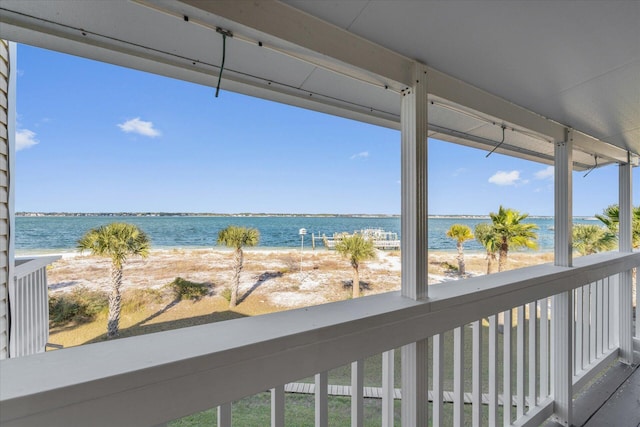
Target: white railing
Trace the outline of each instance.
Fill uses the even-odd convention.
[[[9,345],[9,357],[14,358],[44,352],[49,336],[49,315],[47,281],[46,266],[60,258],[59,256],[40,256],[42,257],[15,258],[14,278],[9,287],[9,306],[10,322]]]
[[[433,363],[423,372],[432,374],[432,424],[439,425],[445,411],[451,411],[454,425],[464,425],[464,417],[471,417],[473,425],[480,425],[480,419],[486,416],[489,425],[538,425],[554,411],[552,357],[555,345],[549,317],[549,297],[565,291],[581,292],[583,300],[574,303],[575,353],[580,359],[572,383],[578,388],[617,353],[615,295],[616,275],[640,264],[640,253],[609,253],[575,259],[574,268],[545,265],[431,286],[429,301],[413,301],[395,292],[319,306],[99,343],[24,358],[0,361],[0,422],[3,426],[68,425],[156,425],[217,406],[220,426],[230,425],[231,402],[272,389],[272,426],[284,425],[284,384],[315,375],[316,425],[327,425],[327,371],[350,363],[352,367],[352,425],[362,425],[363,401],[363,359],[383,352],[383,367],[381,425],[393,423],[393,349],[429,340]],[[465,335],[471,335],[471,352],[465,351]],[[445,342],[453,334],[453,350],[445,350]],[[445,396],[453,401],[453,405],[443,406]],[[444,367],[452,362],[450,373]],[[471,365],[470,381],[466,368]]]

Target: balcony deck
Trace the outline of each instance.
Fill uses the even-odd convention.
[[[640,426],[640,371],[637,364],[635,367],[623,366],[616,367],[606,376],[617,377],[625,375],[629,375],[625,382],[618,387],[615,387],[616,381],[608,381],[602,380],[586,393],[584,397],[576,402],[576,415],[577,421],[582,421],[581,413],[581,409],[595,400],[595,396],[601,395],[605,393],[611,393],[606,401],[598,410],[594,415],[577,425],[588,427],[597,427],[606,425],[623,427],[627,426],[632,427],[636,427]]]

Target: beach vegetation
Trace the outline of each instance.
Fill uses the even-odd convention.
[[[475,239],[485,248],[486,252],[487,268],[486,273],[490,274],[494,272],[494,265],[497,260],[497,256],[500,246],[498,235],[496,234],[492,224],[486,223],[481,223],[476,225],[474,229]]]
[[[337,242],[334,249],[344,258],[348,258],[353,269],[352,297],[356,298],[360,296],[360,292],[359,269],[363,261],[376,258],[376,254],[374,244],[372,240],[364,237],[362,234],[356,233],[352,235],[344,237]]]
[[[107,337],[112,338],[118,335],[122,301],[121,290],[124,264],[130,256],[136,256],[147,257],[150,249],[150,240],[144,232],[133,224],[121,223],[111,223],[88,231],[78,242],[77,247],[81,252],[88,251],[93,255],[110,258],[111,262],[111,291],[109,297],[109,307],[107,323]]]
[[[458,269],[458,273],[461,277],[465,275],[465,262],[464,258],[463,245],[465,241],[470,240],[474,238],[472,231],[467,225],[459,224],[453,224],[446,233],[446,236],[452,239],[456,240]]]
[[[233,275],[229,305],[230,309],[236,307],[238,303],[238,292],[240,281],[240,276],[243,269],[244,259],[243,247],[250,247],[258,245],[260,236],[259,230],[253,228],[233,226],[229,226],[218,233],[217,244],[226,246],[234,249],[234,258]]]
[[[159,304],[163,302],[168,298],[167,294],[163,289],[151,288],[134,288],[123,292],[122,299],[122,313],[133,313],[144,309],[154,304]]]
[[[209,294],[209,286],[203,283],[198,283],[187,280],[177,276],[172,282],[167,285],[173,292],[176,300],[198,300]]]
[[[69,292],[54,294],[49,295],[49,320],[53,326],[57,326],[72,322],[79,323],[89,322],[95,320],[98,315],[106,311],[109,301],[106,293],[84,287],[78,287]]]
[[[593,254],[599,252],[613,250],[616,246],[617,240],[615,234],[608,229],[594,224],[578,224],[573,226],[573,249],[583,256]]]
[[[490,213],[490,217],[492,221],[493,232],[498,236],[499,246],[498,272],[506,270],[508,263],[508,252],[512,249],[524,248],[537,249],[537,232],[538,226],[532,223],[523,222],[529,215],[510,208],[505,208],[501,205],[497,213]]]
[[[616,205],[611,205],[604,209],[602,215],[601,213],[594,216],[601,221],[609,230],[611,232],[617,235],[619,230],[619,220],[620,214],[619,209],[619,205],[615,204]],[[637,206],[632,209],[632,244],[633,248],[640,248],[640,206]]]

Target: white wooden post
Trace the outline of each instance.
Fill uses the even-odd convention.
[[[281,385],[271,389],[271,427],[284,427],[285,423],[285,400],[284,385]]]
[[[511,426],[512,392],[512,353],[511,349],[512,333],[512,310],[508,310],[503,313],[504,322],[503,323],[503,425],[507,427]]]
[[[394,427],[394,398],[395,386],[394,382],[395,372],[394,368],[395,360],[395,350],[392,349],[383,353],[382,356],[382,427]]]
[[[554,417],[557,422],[568,427],[572,424],[573,366],[573,291],[567,291],[552,297],[553,360],[553,373]],[[565,141],[556,143],[555,150],[555,215],[554,219],[555,227],[554,246],[556,266],[572,267],[572,162],[573,131],[568,129]]]
[[[428,133],[427,68],[422,64],[414,63],[412,86],[403,91],[401,105],[401,234],[401,295],[414,299],[424,299],[428,298],[427,255],[427,139]],[[402,369],[402,425],[414,427],[426,426],[428,416],[427,405],[428,391],[427,360],[428,342],[427,339],[401,347]]]
[[[232,427],[232,403],[228,403],[218,406],[217,413],[217,427]]]
[[[529,411],[537,405],[537,386],[538,384],[536,372],[537,359],[537,351],[539,347],[539,343],[537,331],[537,305],[535,301],[529,304],[529,329],[528,333],[529,351],[529,372],[528,376],[529,388]],[[542,371],[540,375],[542,377]]]
[[[516,343],[516,402],[517,406],[516,419],[520,418],[524,415],[525,409],[525,354],[524,350],[525,344],[525,311],[524,306],[519,306],[517,309]]]
[[[626,364],[633,364],[633,360],[632,303],[632,272],[629,270],[619,273],[619,324],[618,326],[620,351],[619,356],[621,361]],[[619,252],[632,252],[632,168],[629,161],[625,164],[619,164]]]
[[[363,427],[363,410],[364,398],[363,394],[364,378],[364,360],[358,360],[351,363],[351,427]]]
[[[454,328],[453,346],[454,344],[453,357],[453,425],[456,427],[462,427],[464,424],[464,326]]]
[[[433,336],[433,400],[433,411],[432,418],[434,426],[442,425],[443,421],[443,404],[444,382],[444,334],[442,333]]]
[[[315,375],[315,427],[328,427],[328,373],[325,371]]]
[[[488,367],[489,389],[488,426],[498,426],[498,343],[497,339],[498,333],[498,328],[497,315],[493,315],[489,317],[488,353]]]
[[[483,363],[482,354],[482,319],[473,323],[472,350],[472,425],[479,427],[482,425],[482,381],[483,383],[482,370]]]

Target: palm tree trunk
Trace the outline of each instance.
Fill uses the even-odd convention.
[[[240,275],[243,268],[243,253],[242,249],[237,249],[234,254],[234,269],[233,286],[231,294],[230,303],[230,307],[237,307],[239,285],[240,279]]]
[[[461,276],[465,275],[465,264],[463,251],[463,247],[461,242],[457,243],[458,256],[457,261],[458,259],[459,275]]]
[[[354,267],[354,275],[352,287],[353,290],[352,295],[353,298],[358,298],[360,295],[359,276],[359,272],[357,267]]]
[[[493,267],[493,257],[491,253],[489,252],[487,252],[487,257],[486,255],[487,263],[487,275],[492,273]]]
[[[109,299],[108,326],[107,329],[107,338],[112,338],[117,336],[119,331],[119,324],[121,308],[121,295],[120,290],[122,282],[122,277],[123,273],[122,268],[112,265],[111,271],[112,289]]]
[[[501,272],[505,270],[507,266],[508,246],[508,244],[504,243],[502,243],[500,247],[499,253],[498,272]]]

